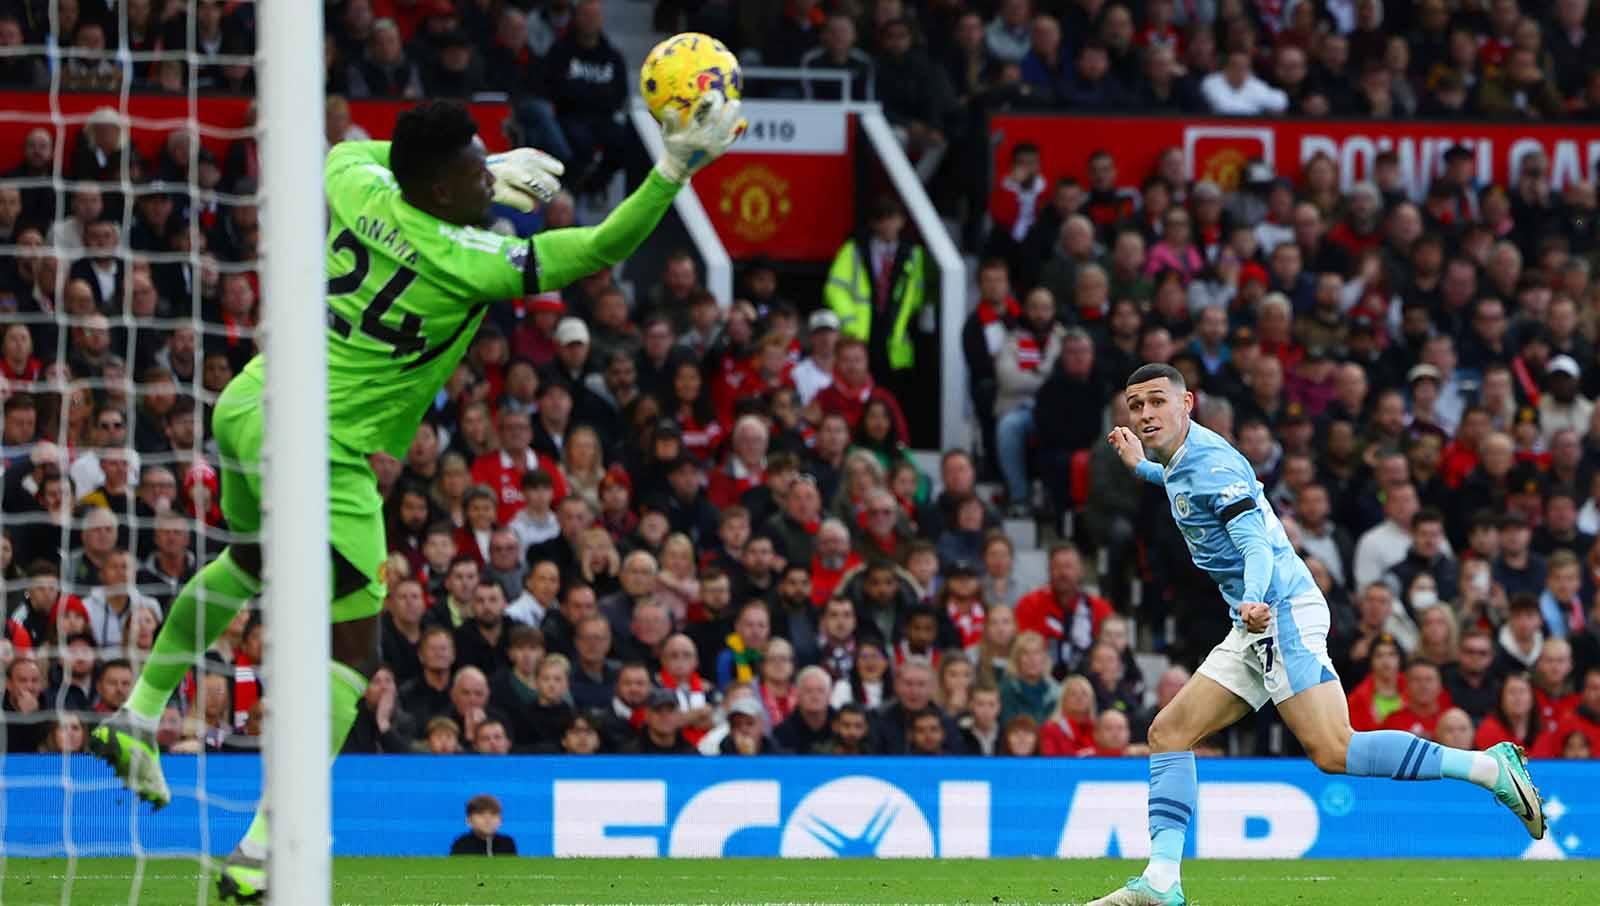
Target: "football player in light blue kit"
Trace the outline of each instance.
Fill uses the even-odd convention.
[[[1152,856],[1144,874],[1089,906],[1180,906],[1185,903],[1178,870],[1198,792],[1193,746],[1271,701],[1316,765],[1324,772],[1408,780],[1464,779],[1492,791],[1537,840],[1546,833],[1542,806],[1519,746],[1503,742],[1482,753],[1448,748],[1402,731],[1353,732],[1346,699],[1326,650],[1329,609],[1303,561],[1296,554],[1245,457],[1220,436],[1190,419],[1195,400],[1175,367],[1153,363],[1137,369],[1126,383],[1125,394],[1134,428],[1116,427],[1107,438],[1126,465],[1147,481],[1164,486],[1172,512],[1196,565],[1211,575],[1229,605],[1234,626],[1172,702],[1158,714],[1148,732],[1151,755],[1148,809]]]

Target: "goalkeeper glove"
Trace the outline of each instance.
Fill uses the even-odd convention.
[[[741,104],[739,100],[727,100],[719,93],[712,93],[705,96],[686,119],[670,118],[663,126],[664,153],[656,165],[657,171],[670,182],[685,184],[693,174],[723,154],[746,130],[748,123],[740,114]]]
[[[518,148],[507,152],[491,155],[487,159],[487,165],[495,179],[494,201],[511,207],[525,213],[530,212],[539,204],[549,203],[561,189],[559,177],[564,173],[564,164],[546,153],[530,148]]]

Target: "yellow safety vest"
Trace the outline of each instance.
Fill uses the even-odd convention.
[[[843,244],[831,265],[824,291],[824,302],[840,317],[842,334],[868,342],[873,321],[873,297],[869,266],[858,239],[852,238]],[[910,322],[926,300],[926,262],[923,247],[916,245],[900,266],[890,291],[890,301],[897,309],[887,347],[891,367],[898,371],[914,367],[914,346],[909,336]]]

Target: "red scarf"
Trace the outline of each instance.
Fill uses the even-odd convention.
[[[1008,295],[1003,301],[1003,311],[997,309],[993,303],[986,299],[980,299],[976,309],[976,313],[980,324],[985,326],[1008,319],[1018,319],[1021,314],[1020,306],[1013,296]]]
[[[0,377],[17,382],[32,382],[38,380],[42,370],[42,364],[40,360],[34,357],[30,357],[20,370],[14,370],[5,360],[0,360]]]
[[[810,564],[811,568],[813,590],[812,595],[812,603],[819,608],[823,607],[838,587],[844,575],[863,563],[860,557],[853,549],[847,556],[841,568],[837,570],[826,569],[819,557],[814,555]]]
[[[703,681],[696,672],[690,675],[687,685],[687,710],[697,708],[707,704]],[[697,745],[708,731],[704,728],[684,726],[681,732],[691,745]],[[680,683],[663,668],[657,676],[658,685],[665,689],[676,690],[680,688]],[[681,701],[685,696],[680,696]]]
[[[960,633],[962,647],[967,647],[978,643],[982,639],[986,620],[986,612],[981,602],[974,602],[970,611],[964,613],[957,609],[953,602],[947,604],[947,615]]]
[[[894,653],[895,667],[899,668],[909,661],[923,662],[937,671],[940,661],[940,652],[936,646],[931,648],[926,654],[917,654],[910,649],[908,641],[903,639],[895,646]]]
[[[788,692],[781,698],[775,695],[767,685],[763,682],[758,684],[758,689],[762,703],[772,726],[782,723],[793,711],[797,702],[797,691],[792,683]]]
[[[1019,369],[1025,372],[1038,372],[1042,360],[1043,354],[1038,340],[1031,331],[1024,330],[1019,332],[1017,339],[1017,362]]]
[[[859,537],[870,543],[884,554],[892,559],[899,542],[897,533],[892,532],[886,540],[874,535],[868,530],[866,510],[858,510],[855,522],[861,530]]]
[[[863,406],[869,401],[873,392],[875,385],[870,376],[859,385],[853,386],[848,383],[839,374],[835,373],[834,380],[832,387],[838,391],[841,395]]]

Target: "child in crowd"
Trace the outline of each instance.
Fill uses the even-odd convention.
[[[503,820],[501,804],[493,795],[481,794],[471,798],[466,805],[466,822],[470,830],[456,839],[452,845],[450,855],[514,856],[518,853],[513,837],[499,833]]]

